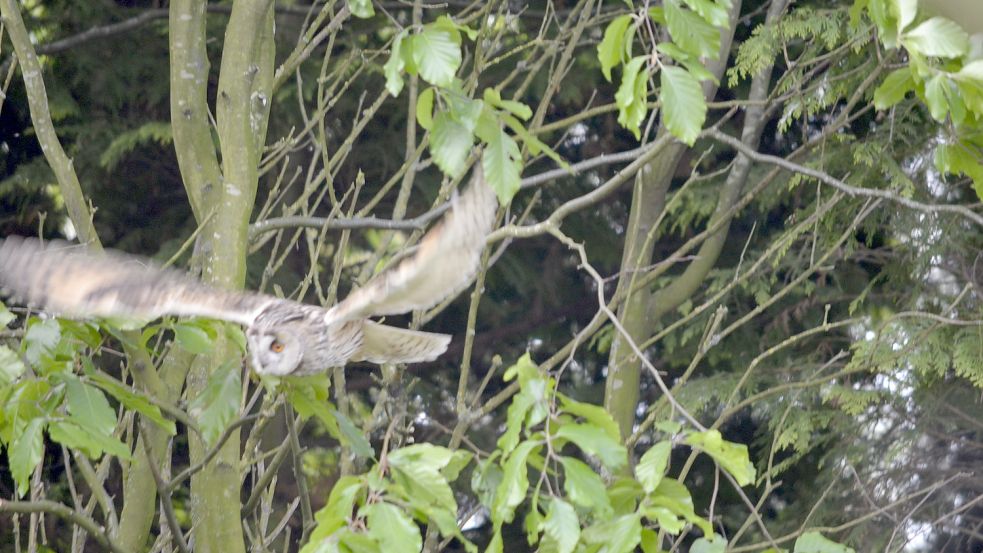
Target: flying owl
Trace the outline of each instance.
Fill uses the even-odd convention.
[[[370,317],[398,314],[431,306],[462,291],[474,277],[488,233],[494,228],[497,199],[478,168],[467,190],[453,197],[449,213],[423,237],[415,254],[371,279],[368,283],[329,309],[257,293],[223,290],[203,284],[181,271],[156,267],[144,259],[120,253],[95,253],[57,241],[44,246],[37,240],[11,236],[0,243],[0,290],[27,304],[60,315],[75,317],[133,317],[151,319],[166,315],[210,317],[244,325],[252,364],[257,373],[281,376],[311,374],[354,361],[380,363],[413,363],[433,360],[445,351],[452,336],[393,327],[370,321]]]

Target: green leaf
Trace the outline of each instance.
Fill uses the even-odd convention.
[[[205,389],[189,404],[189,414],[196,420],[202,433],[204,441],[209,447],[216,442],[238,411],[241,391],[241,378],[237,363],[229,362],[214,369],[208,380]]]
[[[83,424],[74,416],[67,420],[53,421],[48,426],[49,437],[54,441],[62,444],[71,449],[76,449],[83,452],[89,457],[95,459],[101,457],[104,452],[124,460],[131,459],[130,449],[121,441],[113,435],[99,434]]]
[[[471,488],[475,493],[480,503],[486,507],[490,508],[494,502],[495,492],[502,480],[503,473],[500,467],[495,461],[502,452],[497,449],[490,457],[479,462],[477,467],[472,474],[471,483]]]
[[[896,47],[898,38],[896,12],[892,13],[893,2],[889,0],[878,0],[866,1],[862,2],[866,5],[870,19],[874,22],[877,27],[879,36],[881,40],[887,48],[892,49]],[[855,6],[860,3],[858,1]]]
[[[713,430],[708,431],[691,433],[685,438],[685,442],[709,455],[742,486],[748,485],[754,481],[756,471],[749,458],[747,445],[724,441],[719,431]]]
[[[222,325],[224,328],[226,337],[237,346],[240,354],[244,354],[248,352],[247,340],[245,334],[239,325],[230,323],[226,323]]]
[[[600,406],[574,400],[558,392],[557,396],[561,403],[562,411],[582,418],[604,430],[608,437],[616,441],[620,441],[620,432],[616,423],[611,416],[609,412]]]
[[[925,101],[933,118],[939,121],[944,121],[948,110],[948,103],[946,91],[948,84],[948,79],[940,73],[925,82],[924,95]]]
[[[26,358],[31,365],[37,365],[40,361],[42,355],[50,354],[59,343],[61,331],[57,321],[52,319],[42,320],[35,319],[29,326],[22,342],[22,349]]]
[[[663,553],[663,551],[659,545],[659,541],[658,534],[654,531],[644,527],[641,532],[641,536],[640,545],[643,553]]]
[[[482,154],[482,166],[486,181],[496,193],[501,205],[507,205],[518,191],[520,187],[521,153],[516,142],[502,130],[500,129],[493,134]]]
[[[683,142],[689,145],[693,145],[701,129],[705,120],[707,109],[702,90],[697,80],[688,72],[678,67],[666,66],[662,68],[661,83],[662,116],[668,130]]]
[[[564,488],[570,500],[579,506],[595,510],[604,515],[612,511],[609,499],[606,493],[604,482],[588,465],[577,459],[571,457],[561,456],[560,461],[564,468]]]
[[[659,485],[666,471],[671,450],[671,441],[660,441],[651,447],[641,458],[635,469],[635,473],[636,477],[641,484],[646,493],[652,493]]]
[[[497,119],[487,117],[493,113],[482,100],[473,99],[464,94],[460,89],[460,83],[456,80],[452,90],[444,91],[443,96],[447,105],[447,111],[454,120],[462,124],[469,133],[475,133],[481,119],[485,116],[485,128],[497,128]]]
[[[686,526],[686,522],[670,509],[666,507],[658,506],[643,506],[640,511],[644,517],[656,523],[661,530],[673,535],[678,535]]]
[[[423,510],[434,506],[456,512],[456,503],[451,488],[446,480],[439,472],[437,468],[429,466],[422,462],[409,462],[391,466],[393,479],[400,487],[405,499]]]
[[[450,460],[441,470],[442,475],[450,482],[456,481],[462,470],[470,463],[474,456],[471,452],[460,450],[455,450]]]
[[[525,387],[530,380],[541,378],[537,364],[532,361],[530,353],[526,352],[511,366],[503,373],[503,380],[508,382],[518,377],[522,386]]]
[[[528,478],[526,461],[531,452],[542,446],[541,441],[527,440],[518,445],[509,455],[503,469],[503,475],[496,492],[491,511],[492,520],[499,524],[511,522],[514,516],[515,509],[525,498],[529,483]]]
[[[526,415],[529,411],[536,400],[529,393],[524,393],[520,390],[512,399],[505,417],[505,432],[498,439],[498,449],[507,452],[512,451],[519,442],[519,434],[522,430],[522,424],[526,419]]]
[[[531,109],[525,104],[521,102],[510,100],[503,100],[498,90],[490,87],[484,90],[483,95],[483,99],[487,104],[497,108],[500,108],[523,120],[529,119],[532,115]]]
[[[629,553],[641,542],[641,516],[637,513],[631,513],[592,525],[584,530],[583,535],[585,541],[589,543],[602,544],[597,553]]]
[[[442,534],[457,536],[469,551],[474,547],[461,534],[456,521],[457,505],[446,474],[460,469],[460,456],[455,452],[441,447],[428,444],[421,444],[417,446],[411,446],[393,452],[394,456],[387,459],[395,486],[390,487],[391,492],[401,495],[418,517],[422,516],[436,525]]]
[[[642,71],[643,65],[647,59],[643,56],[632,58],[624,67],[621,82],[615,96],[616,104],[619,109],[618,123],[633,133],[636,139],[640,139],[640,126],[645,117],[647,110],[647,83],[648,77],[647,72]]]
[[[627,466],[627,450],[619,441],[610,437],[601,427],[591,424],[572,424],[563,424],[555,433],[556,437],[566,439],[574,443],[583,451],[598,458],[605,467],[612,472],[616,472],[622,467]]]
[[[665,12],[666,25],[674,43],[685,51],[699,57],[714,59],[719,58],[720,42],[720,31],[695,13],[680,6],[677,0],[667,0],[663,5]]]
[[[462,543],[469,552],[477,553],[476,547],[467,540],[463,535],[457,525],[457,513],[456,506],[452,509],[448,509],[435,506],[429,506],[422,508],[418,503],[411,501],[409,506],[424,514],[428,522],[435,524],[442,535],[449,536],[454,536]]]
[[[191,323],[186,323],[182,322],[174,326],[175,337],[179,345],[188,352],[195,354],[204,354],[210,352],[213,347],[213,339],[201,326]]]
[[[961,142],[956,144],[939,146],[936,150],[934,159],[936,167],[942,172],[966,175],[972,179],[977,197],[983,200],[983,166],[977,157],[977,150],[972,144]]]
[[[949,107],[950,118],[954,126],[961,127],[967,116],[967,107],[963,95],[959,93],[957,85],[954,81],[947,79],[949,86],[946,90]]]
[[[407,446],[391,451],[388,456],[389,464],[399,467],[414,463],[420,463],[439,471],[450,463],[455,454],[454,450],[439,446],[427,443],[420,443]]]
[[[76,338],[88,347],[95,349],[102,343],[103,339],[97,328],[93,324],[65,319],[57,319],[63,335],[71,336]]]
[[[16,316],[6,307],[7,306],[0,301],[0,328],[5,328],[11,322],[16,319]]]
[[[575,510],[570,504],[559,498],[554,498],[550,503],[549,510],[543,524],[545,535],[549,537],[555,542],[557,553],[572,553],[580,539],[581,530],[580,523]]]
[[[460,33],[453,24],[448,25],[439,21],[425,26],[423,31],[412,38],[412,57],[421,77],[430,84],[443,87],[451,84],[462,60]]]
[[[983,59],[970,62],[963,66],[953,77],[957,79],[973,82],[979,86],[983,86]]]
[[[495,528],[492,538],[486,548],[484,553],[503,553],[503,539],[499,528]]]
[[[380,502],[365,506],[362,510],[368,522],[368,535],[374,539],[380,546],[381,551],[397,553],[416,553],[422,549],[422,538],[418,527],[410,517],[400,509],[390,503]]]
[[[514,117],[508,115],[502,118],[508,127],[513,130],[514,134],[525,143],[532,155],[538,155],[542,153],[558,164],[562,168],[569,171],[571,166],[554,150],[548,145],[544,143],[526,129],[524,125],[519,120]]]
[[[31,419],[47,416],[54,408],[51,401],[60,402],[61,398],[59,394],[49,394],[52,388],[48,380],[28,379],[23,379],[11,385],[5,401],[0,404],[2,410],[0,418],[3,422],[0,426],[0,443],[10,444],[16,436]]]
[[[633,37],[627,34],[628,27],[632,20],[632,15],[622,15],[611,21],[605,30],[603,38],[597,49],[597,57],[601,65],[602,72],[607,81],[611,83],[611,69],[621,63],[626,51],[625,47],[626,43],[630,46]]]
[[[346,553],[385,553],[372,538],[365,534],[356,532],[349,529],[343,529],[337,535],[339,543],[343,546],[340,550]]]
[[[660,25],[665,25],[665,12],[663,8],[658,6],[649,8],[647,13],[649,18],[654,22]]]
[[[906,94],[914,89],[915,84],[911,74],[911,68],[906,66],[891,72],[874,92],[874,104],[876,109],[883,110],[896,104],[902,100]]]
[[[846,546],[825,538],[820,532],[805,532],[797,538],[794,546],[793,553],[855,553],[855,550]]]
[[[334,410],[327,398],[330,381],[325,373],[309,377],[296,377],[284,380],[284,389],[287,400],[300,416],[304,419],[314,416],[324,425],[330,435],[340,442],[347,444],[347,439],[342,433],[337,420],[333,414]]]
[[[727,545],[727,540],[714,534],[712,540],[708,540],[704,537],[696,539],[690,549],[690,553],[724,553]]]
[[[347,521],[351,517],[356,498],[364,483],[363,478],[348,475],[340,477],[332,489],[327,502],[325,506],[318,510],[314,517],[316,524],[315,528],[312,532],[308,545],[301,552],[319,551],[315,548],[307,549],[313,544],[319,543],[347,525]]]
[[[30,421],[19,435],[15,436],[7,452],[11,474],[16,484],[18,497],[23,497],[29,489],[30,476],[43,457],[43,435],[44,419],[36,418]]]
[[[139,330],[147,326],[152,319],[136,317],[136,316],[127,317],[122,316],[102,317],[102,326],[111,334],[122,341],[126,341],[125,337],[120,334],[120,331],[134,331]]]
[[[355,425],[353,421],[336,409],[332,409],[331,414],[336,419],[342,438],[341,442],[348,446],[357,457],[364,458],[373,458],[374,452],[368,440],[360,429]]]
[[[956,23],[943,17],[934,17],[916,26],[913,30],[903,35],[902,42],[906,48],[916,53],[928,56],[951,58],[962,56],[969,51],[969,38],[966,32]]]
[[[518,443],[521,430],[526,426],[531,426],[542,421],[548,410],[545,401],[545,394],[546,382],[539,377],[535,365],[531,365],[535,376],[526,380],[520,377],[521,391],[514,396],[507,411],[506,432],[498,439],[498,448],[505,452],[512,451]],[[505,379],[509,379],[511,368],[505,372]]]
[[[530,508],[528,511],[523,523],[529,545],[536,545],[540,539],[539,535],[543,528],[544,521],[543,517],[538,508]],[[540,547],[540,551],[548,550],[551,551],[556,547],[547,546],[546,542],[550,539],[547,537],[542,547]]]
[[[895,0],[895,5],[898,12],[898,18],[897,31],[902,32],[915,18],[917,14],[917,8],[918,0]]]
[[[17,353],[5,345],[0,345],[0,386],[11,384],[23,374],[26,368]]]
[[[630,512],[634,512],[637,508],[639,499],[643,497],[645,493],[640,483],[633,478],[624,476],[617,479],[608,486],[607,493],[610,502],[616,514],[626,514]]]
[[[353,17],[364,19],[370,18],[375,14],[374,9],[370,0],[348,0],[348,5]]]
[[[170,435],[176,435],[176,427],[174,422],[164,417],[159,407],[151,403],[144,394],[128,387],[103,373],[94,372],[88,376],[95,385],[111,395],[126,408],[139,413],[162,428]]]
[[[84,383],[74,376],[70,376],[65,379],[67,407],[68,411],[73,417],[77,423],[96,434],[107,436],[111,435],[115,428],[117,421],[116,413],[112,408],[101,390],[93,386]]]
[[[430,148],[434,161],[441,170],[447,174],[456,177],[460,176],[466,168],[466,161],[474,141],[473,134],[461,123],[452,118],[447,112],[439,111],[433,119]]]
[[[416,107],[416,118],[421,127],[427,130],[431,130],[433,123],[433,109],[435,92],[433,87],[427,87],[418,95]]]
[[[708,80],[715,83],[719,83],[718,79],[704,67],[702,63],[695,56],[680,49],[672,43],[664,42],[656,45],[656,49],[660,52],[665,54],[687,69],[693,77],[700,81]]]
[[[697,526],[707,535],[712,534],[712,527],[708,521],[695,513],[692,498],[687,488],[675,479],[669,478],[663,478],[658,487],[646,500],[649,507],[665,507],[675,514],[681,516],[691,523]]]
[[[728,7],[729,9],[729,2],[724,2],[719,4],[711,0],[683,0],[687,5],[707,22],[716,27],[721,28],[727,26],[729,22]]]
[[[657,422],[654,426],[654,428],[664,433],[669,435],[673,435],[677,434],[682,430],[682,426],[679,422],[669,420]]]
[[[383,72],[386,79],[386,89],[393,97],[397,97],[405,84],[402,77],[402,72],[406,67],[404,55],[404,48],[408,49],[406,53],[412,54],[411,50],[413,45],[412,41],[405,40],[409,32],[404,29],[394,39],[390,56],[383,68]]]

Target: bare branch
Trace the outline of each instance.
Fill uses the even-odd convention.
[[[12,501],[0,499],[0,512],[17,513],[49,513],[64,519],[83,529],[92,536],[102,546],[115,553],[129,553],[117,544],[102,527],[89,517],[60,503],[48,500],[26,501]]]
[[[716,129],[710,129],[705,132],[709,137],[730,146],[754,161],[771,164],[793,172],[809,176],[833,187],[851,196],[871,197],[885,199],[906,207],[930,214],[947,213],[954,213],[970,220],[983,228],[983,216],[964,206],[947,204],[927,204],[901,196],[893,192],[886,190],[856,187],[848,184],[824,172],[776,156],[760,153],[744,144],[740,141]]]

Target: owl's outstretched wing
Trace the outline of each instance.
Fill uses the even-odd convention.
[[[344,300],[329,310],[325,318],[328,323],[375,316],[398,314],[429,307],[458,293],[470,283],[478,267],[482,250],[495,222],[497,203],[494,191],[488,186],[479,167],[475,172],[468,189],[453,199],[451,209],[441,222],[424,236],[415,254],[391,269],[377,275],[363,287],[353,292]]]
[[[58,314],[76,317],[130,317],[151,319],[166,315],[211,317],[249,325],[272,298],[256,294],[232,292],[207,286],[179,271],[157,267],[145,259],[118,253],[95,253],[78,246],[56,241],[43,245],[39,240],[12,236],[0,242],[0,291],[32,306]]]
[[[378,364],[387,363],[414,363],[432,361],[442,354],[446,349],[451,339],[450,335],[397,328],[365,320],[362,327],[363,340],[360,346],[351,357],[351,361],[367,361]]]

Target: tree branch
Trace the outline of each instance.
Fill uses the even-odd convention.
[[[20,4],[15,0],[1,0],[0,5],[0,13],[20,64],[29,105],[32,124],[46,159],[55,175],[70,218],[81,241],[96,250],[101,249],[92,220],[92,214],[82,192],[81,186],[71,160],[62,147],[52,121],[41,66],[20,13]]]
[[[707,136],[730,146],[754,161],[774,165],[792,172],[801,174],[811,177],[851,196],[859,196],[885,199],[909,208],[929,214],[948,213],[958,214],[983,228],[983,216],[964,206],[947,204],[927,204],[901,196],[888,190],[857,187],[848,184],[824,172],[804,166],[777,156],[760,153],[753,149],[748,147],[738,140],[716,129],[707,130]]]
[[[48,500],[26,501],[11,501],[0,499],[0,512],[29,514],[38,513],[49,513],[64,519],[83,529],[89,534],[102,546],[115,553],[130,553],[113,541],[106,531],[91,518],[60,503]]]

